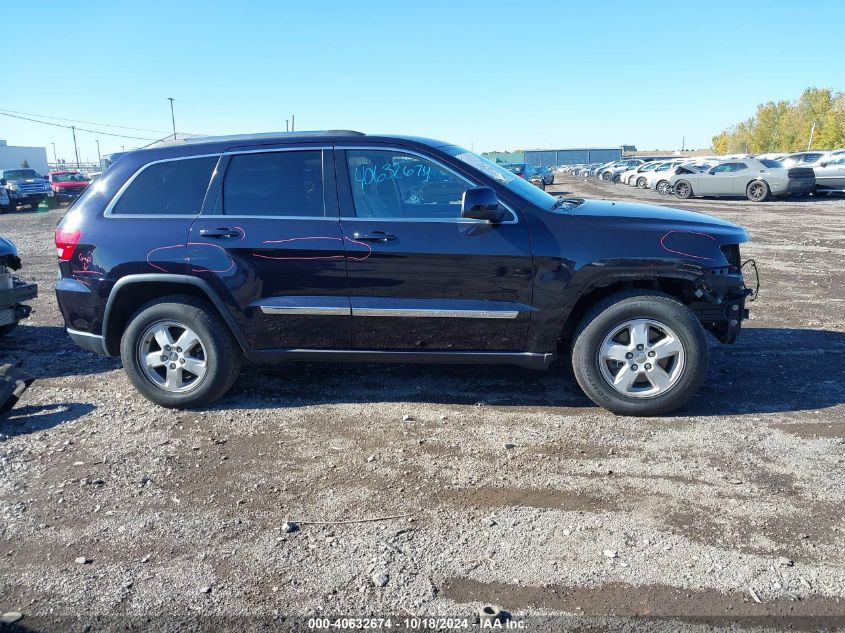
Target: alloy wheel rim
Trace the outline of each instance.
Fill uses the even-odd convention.
[[[138,361],[145,377],[156,386],[171,393],[184,393],[197,388],[207,374],[207,356],[205,346],[196,332],[178,321],[167,320],[154,323],[145,330],[139,341],[137,349]]]
[[[616,392],[629,397],[640,399],[651,398],[665,394],[677,385],[685,369],[685,350],[682,342],[676,333],[666,324],[652,319],[639,318],[629,320],[614,326],[605,337],[598,351],[597,359],[602,377]]]
[[[751,184],[751,196],[753,200],[758,201],[763,198],[763,191],[764,189],[762,184],[758,183]]]

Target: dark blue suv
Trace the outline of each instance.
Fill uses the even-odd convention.
[[[577,382],[596,403],[620,414],[648,415],[666,412],[685,403],[704,381],[708,357],[705,329],[724,342],[733,342],[748,311],[738,245],[749,238],[741,227],[706,215],[657,207],[554,197],[478,155],[451,144],[418,138],[333,131],[204,138],[172,142],[124,154],[75,202],[56,229],[60,277],[55,291],[70,336],[84,349],[121,357],[131,381],[149,400],[170,407],[203,406],[224,394],[235,381],[242,362],[305,360],[465,363],[510,363],[543,370],[563,351],[570,354]]]

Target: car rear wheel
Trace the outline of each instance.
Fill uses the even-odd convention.
[[[643,189],[647,188],[647,180],[646,178],[641,176],[637,179],[636,184],[637,188]]]
[[[240,368],[241,354],[226,325],[209,305],[188,296],[171,296],[147,304],[133,316],[121,340],[121,357],[128,377],[139,392],[154,403],[167,407],[184,408],[204,406],[224,395],[235,382]]]
[[[753,181],[749,183],[746,189],[746,194],[748,199],[755,202],[761,202],[766,200],[769,196],[769,189],[768,185],[765,181],[759,180],[757,181]]]
[[[685,405],[705,381],[709,358],[709,351],[704,330],[695,315],[679,301],[662,293],[646,291],[630,291],[610,296],[592,308],[582,320],[576,331],[572,353],[572,366],[577,381],[587,396],[598,405],[620,415],[649,416],[668,412]]]
[[[684,180],[679,180],[674,187],[674,193],[678,198],[687,199],[692,196],[693,192],[691,185],[688,181]],[[660,191],[659,187],[660,183],[658,185],[658,191]],[[667,181],[667,188],[669,184]]]

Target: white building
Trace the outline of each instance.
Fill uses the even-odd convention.
[[[21,168],[25,163],[40,174],[46,174],[48,170],[47,152],[45,147],[40,147],[9,146],[5,140],[0,140],[0,169],[12,169]]]

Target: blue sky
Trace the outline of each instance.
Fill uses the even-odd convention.
[[[0,109],[166,131],[171,130],[168,97],[174,97],[178,131],[209,134],[285,130],[285,119],[295,112],[297,129],[349,128],[371,133],[404,133],[440,138],[482,151],[515,148],[636,145],[641,149],[678,149],[684,136],[688,147],[709,147],[712,135],[754,113],[757,104],[773,99],[795,99],[808,86],[845,90],[844,1],[565,2],[553,0],[529,3],[465,0],[320,2],[151,0],[144,3],[91,0],[84,2],[15,3],[3,9],[4,89],[0,90]],[[54,141],[60,158],[73,158],[72,132],[0,116],[0,137],[15,145],[45,145],[51,158]],[[80,159],[96,159],[95,137],[100,139],[103,154],[145,142],[79,132]],[[86,127],[147,137],[158,135],[79,124]]]

